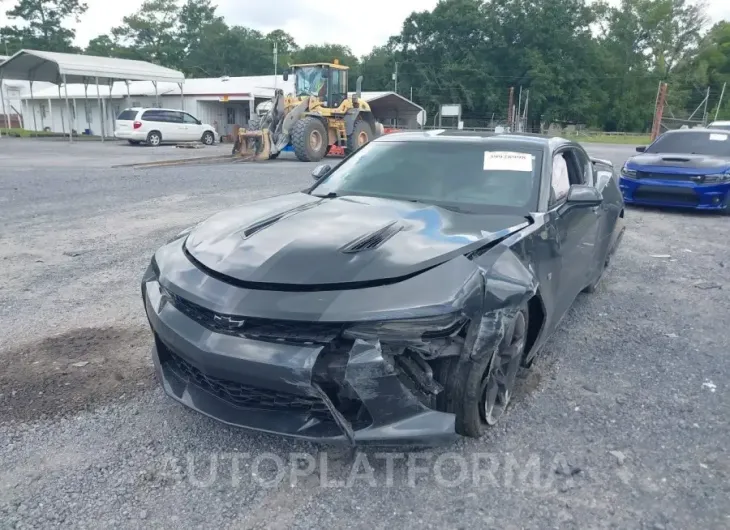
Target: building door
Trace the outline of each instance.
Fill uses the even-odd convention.
[[[225,135],[232,135],[234,127],[237,123],[237,116],[236,107],[231,104],[226,104],[225,108],[226,112],[226,118]]]

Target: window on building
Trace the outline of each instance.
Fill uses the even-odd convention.
[[[40,112],[41,118],[45,119],[47,116],[47,108],[45,103],[41,103],[40,106]]]
[[[231,107],[227,107],[226,111],[227,117],[227,124],[230,125],[235,125],[236,123],[236,115],[235,108]]]

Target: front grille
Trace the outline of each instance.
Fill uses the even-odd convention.
[[[672,188],[653,186],[641,186],[633,194],[633,198],[640,201],[659,202],[666,202],[691,206],[696,206],[699,202],[698,196],[692,189],[682,188]]]
[[[344,324],[336,323],[323,323],[251,318],[218,313],[193,303],[167,291],[166,293],[175,307],[187,316],[210,330],[226,334],[258,340],[283,343],[307,345],[318,344],[328,344],[339,336]]]
[[[331,415],[327,407],[319,397],[304,396],[255,387],[228,380],[210,376],[206,374],[171,351],[166,349],[167,364],[180,378],[199,387],[235,406],[246,409],[288,412],[308,414],[323,420],[331,420]]]
[[[696,175],[689,175],[666,173],[649,172],[637,171],[637,179],[653,179],[669,181],[683,181],[687,182],[691,181],[698,182],[703,178]]]

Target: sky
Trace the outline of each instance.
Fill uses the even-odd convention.
[[[334,2],[314,0],[217,0],[218,11],[226,20],[229,25],[242,25],[265,32],[280,28],[291,34],[299,45],[329,43],[348,44],[357,56],[368,54],[374,46],[384,44],[391,35],[398,34],[406,17],[414,11],[432,10],[439,0],[341,0]],[[143,0],[126,0],[122,2],[106,0],[85,0],[89,8],[78,24],[74,24],[77,33],[76,44],[84,47],[90,39],[107,32],[113,27],[120,24],[122,18],[138,9]],[[706,0],[709,15],[713,22],[724,19],[730,20],[730,0]],[[0,19],[0,26],[8,22],[3,12],[13,4],[14,0],[4,0]],[[615,5],[621,0],[608,0]]]

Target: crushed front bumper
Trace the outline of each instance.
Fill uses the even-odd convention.
[[[200,324],[200,319],[153,279],[142,284],[145,307],[155,340],[152,353],[157,374],[166,394],[187,406],[222,422],[244,428],[314,441],[355,444],[428,446],[455,440],[454,415],[429,409],[409,390],[398,370],[383,352],[378,341],[357,340],[335,346],[316,341],[260,340],[218,332]]]

